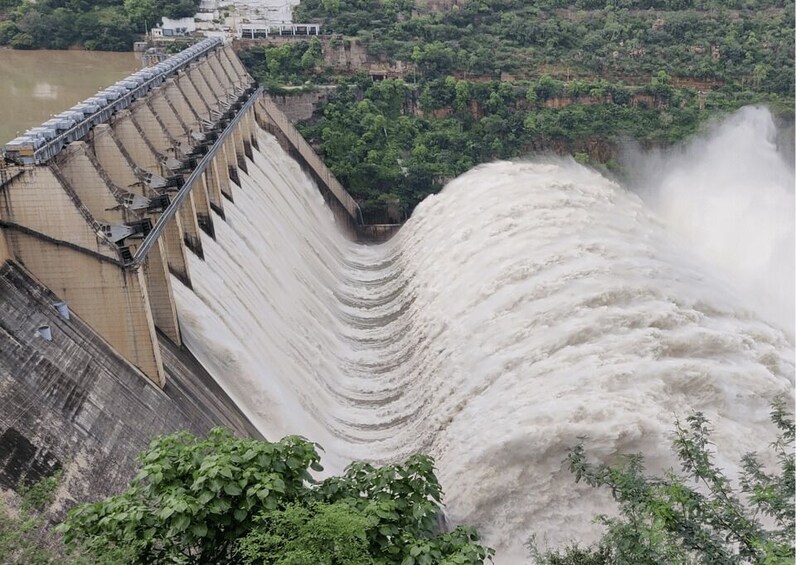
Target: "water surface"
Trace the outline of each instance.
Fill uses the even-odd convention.
[[[17,135],[90,96],[103,87],[113,83],[141,67],[133,52],[123,53],[81,51],[51,51],[47,50],[19,51],[6,49],[0,51],[0,139],[3,144]]]

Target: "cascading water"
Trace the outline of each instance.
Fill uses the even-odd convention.
[[[316,188],[270,136],[260,133],[259,147],[233,203],[225,202],[226,222],[216,217],[216,241],[204,238],[205,261],[191,258],[193,292],[175,281],[180,321],[186,343],[269,439],[299,433],[323,445],[327,470],[338,471],[351,459],[396,460],[420,450],[436,457],[450,521],[473,523],[498,551],[498,563],[523,563],[525,539],[534,532],[552,544],[595,535],[591,516],[610,507],[604,495],[576,486],[562,462],[568,448],[586,434],[594,456],[609,456],[618,451],[643,451],[652,469],[670,465],[668,436],[675,416],[701,409],[713,421],[724,467],[771,438],[767,409],[773,396],[793,393],[793,335],[766,321],[748,303],[744,287],[685,246],[639,197],[574,162],[496,163],[473,169],[421,204],[396,237],[382,246],[361,246],[348,242],[338,231]]]
[[[637,189],[677,237],[686,242],[701,259],[727,273],[738,288],[743,291],[746,302],[753,305],[763,317],[794,334],[794,298],[794,256],[794,170],[775,148],[776,128],[769,111],[758,107],[745,107],[716,128],[711,134],[663,154],[655,153],[637,156],[633,161],[638,172]]]

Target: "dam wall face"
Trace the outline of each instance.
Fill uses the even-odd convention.
[[[192,262],[204,260],[203,239],[214,238],[218,222],[226,222],[225,208],[242,189],[240,179],[253,163],[262,126],[290,141],[298,157],[313,170],[323,194],[335,204],[346,225],[356,226],[356,204],[294,131],[282,131],[281,114],[271,106],[230,48],[219,45],[183,62],[162,83],[36,164],[5,161],[0,168],[0,487],[13,489],[62,469],[65,476],[56,507],[121,490],[132,476],[136,456],[154,435],[185,429],[201,434],[221,424],[245,436],[260,433],[190,352],[182,338],[173,285],[193,286]]]
[[[158,330],[179,346],[181,341],[170,281],[170,272],[190,286],[187,252],[202,256],[200,230],[213,236],[213,209],[223,217],[223,197],[232,198],[230,182],[252,149],[253,104],[260,93],[230,48],[219,45],[168,76],[149,93],[90,129],[82,139],[71,142],[49,159],[32,166],[10,166],[5,169],[0,190],[0,224],[5,235],[3,257],[13,259],[65,302],[121,355],[161,388],[167,378],[158,346]]]
[[[201,435],[217,425],[224,425],[242,435],[257,435],[257,432],[187,350],[176,347],[168,338],[158,334],[159,350],[165,366],[166,383],[163,389],[154,386],[77,316],[60,313],[54,305],[61,304],[59,297],[39,284],[14,262],[5,262],[0,271],[0,407],[0,488],[13,490],[23,483],[32,483],[61,469],[64,475],[55,510],[62,510],[78,501],[90,500],[123,490],[134,473],[135,456],[146,447],[153,436],[185,429]]]
[[[259,125],[265,130],[274,135],[285,150],[313,179],[324,197],[325,202],[332,210],[339,226],[352,238],[358,238],[363,229],[361,209],[314,151],[272,99],[263,96],[256,107],[255,116]]]

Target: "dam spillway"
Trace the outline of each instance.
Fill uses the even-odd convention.
[[[668,435],[674,417],[699,408],[714,422],[727,463],[770,436],[767,416],[770,399],[793,390],[793,335],[745,306],[745,296],[673,238],[644,201],[590,170],[571,163],[497,163],[472,170],[423,203],[397,236],[382,246],[361,246],[346,237],[354,208],[323,170],[319,172],[266,99],[254,100],[234,128],[139,266],[121,257],[117,246],[52,231],[39,203],[33,227],[8,218],[27,209],[16,205],[41,187],[25,180],[38,174],[24,170],[5,182],[6,207],[1,209],[8,255],[58,295],[37,294],[47,304],[61,298],[90,325],[95,318],[74,295],[91,270],[74,272],[57,287],[47,277],[90,241],[116,264],[93,256],[103,267],[84,300],[106,305],[119,298],[124,307],[98,318],[97,334],[140,372],[123,372],[138,397],[162,413],[197,391],[172,371],[180,343],[213,378],[196,389],[219,384],[210,396],[227,396],[268,439],[297,432],[323,445],[328,470],[339,471],[351,458],[387,462],[421,450],[436,457],[450,521],[474,523],[499,550],[498,563],[522,563],[523,543],[532,532],[555,543],[593,533],[590,515],[605,508],[606,500],[573,484],[562,462],[567,448],[586,434],[595,455],[609,457],[619,451],[644,451],[652,468],[668,465]],[[237,79],[237,88],[222,81],[209,91],[242,95],[249,80],[222,49],[164,84],[142,103],[91,132],[87,140],[69,145],[43,173],[58,182],[42,184],[56,204],[76,208],[81,218],[108,213],[130,222],[113,186],[150,199],[147,173],[165,173],[171,155],[193,146],[191,125],[201,126],[200,103],[183,77],[206,64]],[[62,427],[85,427],[93,404],[79,399],[49,410],[63,414]],[[141,315],[147,332],[118,336],[112,331],[129,313]],[[49,236],[36,239],[53,252],[41,259],[27,247],[36,236],[17,226]],[[98,443],[111,444],[126,432],[112,429]],[[144,238],[128,239],[133,259]],[[17,324],[15,340],[37,326]],[[53,333],[64,324],[50,308]],[[181,425],[175,414],[159,430]],[[97,298],[101,289],[124,292]],[[200,411],[207,399],[192,399]],[[230,422],[246,434],[244,422]]]
[[[145,69],[6,145],[0,165],[0,361],[0,487],[15,489],[61,470],[65,479],[53,509],[57,513],[74,503],[119,491],[134,474],[135,457],[154,435],[186,429],[200,434],[222,424],[241,434],[260,436],[257,430],[182,344],[170,278],[190,284],[186,254],[202,254],[199,232],[213,234],[213,217],[223,218],[223,203],[230,200],[237,170],[251,154],[256,121],[268,120],[260,93],[229,46],[210,39],[159,66],[159,72]]]
[[[593,454],[606,458],[618,452],[644,452],[652,470],[670,466],[669,436],[675,418],[700,409],[714,422],[723,467],[728,469],[772,434],[768,414],[770,400],[793,392],[793,333],[750,308],[746,294],[674,236],[643,200],[587,168],[571,163],[494,163],[469,172],[420,205],[411,219],[390,242],[377,246],[356,245],[338,231],[335,218],[300,167],[269,137],[260,133],[259,151],[241,178],[242,190],[212,242],[206,237],[204,261],[190,257],[194,288],[174,283],[184,341],[268,438],[297,432],[321,444],[329,471],[338,471],[353,458],[389,462],[421,450],[436,457],[450,521],[475,524],[499,550],[497,563],[524,563],[524,543],[532,533],[554,544],[587,538],[596,531],[590,517],[610,506],[607,499],[574,482],[564,463],[567,448],[586,435]],[[787,169],[766,197],[788,205]],[[763,131],[750,141],[773,153]]]

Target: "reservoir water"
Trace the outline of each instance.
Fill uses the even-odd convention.
[[[132,52],[124,53],[81,51],[53,51],[43,50],[25,51],[0,49],[0,139],[1,145],[29,128],[36,126],[54,114],[65,110],[80,101],[92,95],[98,90],[111,84],[140,68],[140,63]]]

